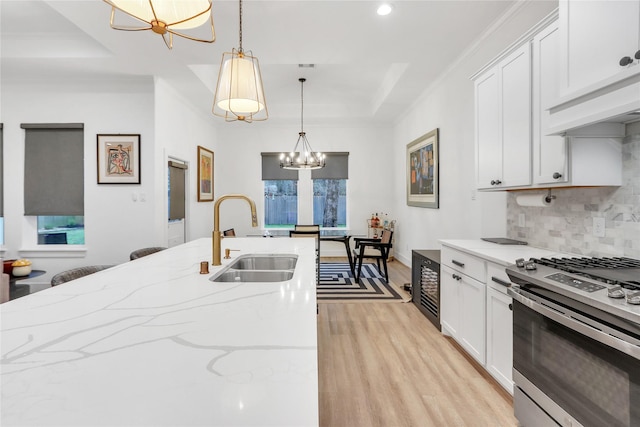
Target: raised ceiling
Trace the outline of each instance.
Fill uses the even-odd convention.
[[[333,118],[393,122],[493,23],[513,5],[514,1],[393,1],[394,11],[384,18],[375,14],[380,1],[305,1],[244,0],[243,5],[243,47],[259,57],[270,115],[274,119],[293,119],[300,116],[300,92],[298,77],[305,77],[305,120],[321,120]],[[13,81],[56,83],[75,82],[147,80],[154,76],[165,78],[204,112],[209,113],[222,53],[238,46],[238,1],[213,1],[213,11],[217,38],[213,45],[174,38],[174,49],[168,50],[160,37],[150,32],[124,32],[109,28],[110,7],[101,0],[46,1],[2,0],[0,4],[0,21],[2,84]],[[315,68],[299,68],[298,64],[315,64]]]

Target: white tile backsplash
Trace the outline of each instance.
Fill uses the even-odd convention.
[[[510,192],[507,198],[507,227],[508,237],[526,241],[531,245],[552,250],[592,256],[625,256],[640,259],[640,122],[627,126],[627,136],[623,142],[623,185],[618,187],[578,188],[554,189],[551,193],[557,197],[549,207],[521,207],[516,202],[516,196],[522,192]],[[605,237],[593,237],[593,217],[605,217]],[[518,216],[525,213],[525,227],[518,227]]]

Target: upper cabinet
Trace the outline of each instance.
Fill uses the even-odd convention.
[[[559,0],[559,93],[544,108],[551,111],[549,131],[556,134],[563,134],[585,126],[603,122],[613,122],[624,123],[638,117],[635,112],[640,111],[640,0],[601,0],[593,1],[571,0]]]
[[[477,186],[481,189],[495,189],[529,185],[531,181],[531,161],[530,148],[531,134],[530,127],[531,105],[530,93],[531,79],[531,57],[529,44],[525,44],[505,58],[475,81],[477,165]]]
[[[558,99],[562,84],[562,40],[561,21],[557,20],[557,14],[552,14],[532,29],[503,54],[494,60],[473,77],[475,88],[475,128],[477,171],[477,188],[481,190],[501,190],[579,186],[619,186],[622,182],[621,139],[624,135],[624,126],[620,123],[607,123],[596,128],[592,126],[559,135],[553,133],[553,114],[547,107]]]
[[[626,67],[637,62],[634,57],[636,52],[640,52],[640,0],[606,0],[590,1],[560,0],[559,5],[560,35],[562,42],[560,56],[562,62],[560,88],[560,95],[563,96],[592,86],[613,77],[623,78]]]

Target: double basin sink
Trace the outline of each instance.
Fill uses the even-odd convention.
[[[249,254],[240,256],[229,265],[218,272],[209,279],[214,282],[281,282],[290,280],[293,276],[298,256],[293,254]]]

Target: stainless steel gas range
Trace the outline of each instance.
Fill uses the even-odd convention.
[[[543,258],[517,261],[515,265],[507,268],[507,273],[514,284],[508,292],[514,298],[513,310],[513,356],[514,404],[515,414],[522,426],[640,426],[640,261],[628,258]]]

